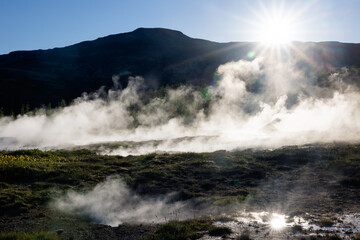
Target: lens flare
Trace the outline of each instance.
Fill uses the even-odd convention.
[[[247,57],[250,59],[254,59],[254,58],[256,54],[254,51],[250,51],[249,53],[248,51]]]

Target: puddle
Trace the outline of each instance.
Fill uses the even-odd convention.
[[[337,234],[344,239],[354,239],[353,236],[360,231],[360,213],[335,214],[331,216],[304,214],[304,216],[297,216],[291,217],[281,213],[261,212],[239,212],[232,216],[224,216],[214,223],[214,225],[221,226],[227,226],[234,232],[226,238],[220,237],[204,236],[202,240],[209,239],[236,239],[243,231],[249,230],[251,239],[291,239],[306,236],[323,237],[329,235]],[[321,226],[325,224],[330,226]]]
[[[333,222],[332,226],[323,226],[316,224],[324,218],[320,217],[309,215],[311,220],[307,221],[301,218],[297,218],[301,226],[305,229],[312,231],[328,233],[335,233],[344,238],[345,239],[351,239],[347,237],[352,236],[360,231],[360,213],[350,213],[346,214],[336,214],[330,218]]]

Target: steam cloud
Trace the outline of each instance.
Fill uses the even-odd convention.
[[[97,185],[90,191],[83,193],[78,193],[73,191],[69,192],[64,196],[53,201],[52,204],[55,208],[69,214],[87,216],[96,222],[113,226],[117,226],[123,223],[157,223],[164,222],[169,220],[178,219],[178,220],[192,217],[188,202],[175,202],[171,203],[169,198],[164,196],[156,199],[140,196],[134,193],[119,179],[115,177],[108,177],[106,181]]]
[[[43,111],[34,116],[27,115],[14,119],[7,117],[0,119],[0,148],[4,149],[60,147],[94,144],[87,147],[92,147],[104,154],[135,155],[158,151],[175,152],[202,152],[222,149],[229,150],[253,147],[268,148],[317,142],[348,141],[358,141],[360,137],[360,94],[357,87],[346,82],[347,70],[343,69],[328,78],[326,87],[315,83],[316,79],[312,73],[300,70],[293,61],[276,61],[272,58],[259,57],[252,61],[231,62],[218,67],[218,84],[198,92],[189,86],[167,91],[164,97],[144,98],[143,81],[141,77],[131,78],[127,87],[122,90],[111,89],[106,93],[102,90],[92,94],[85,94],[77,99],[73,104],[48,116]],[[106,142],[120,142],[109,147]],[[182,114],[173,114],[180,109]],[[113,80],[117,85],[115,76]]]

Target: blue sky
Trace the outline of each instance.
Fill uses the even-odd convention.
[[[295,16],[293,40],[306,41],[323,41],[360,42],[360,0],[294,0],[290,1],[280,0],[176,0],[59,0],[0,0],[0,54],[5,54],[17,50],[45,49],[70,45],[85,40],[91,40],[107,35],[131,31],[139,27],[161,27],[179,30],[188,36],[221,42],[236,41],[260,41],[257,33],[263,23],[268,20],[262,16],[271,14],[277,9],[281,8],[284,15]]]

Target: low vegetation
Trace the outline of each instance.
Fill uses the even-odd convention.
[[[223,226],[212,226],[209,230],[209,235],[212,236],[224,236],[228,235],[232,233],[232,231],[229,227]]]
[[[3,232],[2,239],[13,231],[31,232],[34,227],[38,232],[55,230],[46,225],[57,213],[48,208],[47,202],[69,190],[81,191],[90,189],[110,175],[117,175],[125,181],[128,186],[140,195],[175,193],[174,200],[200,199],[214,207],[226,208],[228,206],[245,203],[249,206],[267,204],[270,198],[277,198],[280,203],[287,196],[279,194],[279,190],[293,189],[295,183],[302,187],[307,184],[303,191],[323,188],[328,190],[329,201],[321,199],[312,205],[298,197],[290,210],[301,211],[302,203],[308,212],[312,206],[318,211],[332,211],[347,204],[356,204],[358,198],[360,177],[360,144],[320,144],[298,147],[286,147],[274,150],[249,150],[233,152],[220,151],[208,153],[151,154],[139,156],[104,156],[88,150],[58,151],[25,150],[17,151],[0,151],[0,232]],[[152,239],[166,239],[167,234],[175,234],[180,239],[193,239],[204,234],[227,235],[227,230],[212,227],[212,219],[201,218],[187,221],[172,221],[147,234]],[[75,224],[70,224],[72,228],[78,227],[77,234],[84,231],[97,231],[96,227],[88,229],[88,219],[81,219]],[[54,224],[61,221],[65,224],[74,221],[75,217],[58,217]],[[263,185],[272,179],[279,179],[278,183],[289,185],[276,185],[276,192],[272,186]],[[68,237],[73,236],[72,230],[65,229],[63,234]],[[14,225],[14,218],[26,227]],[[323,220],[323,225],[328,226],[331,222]],[[44,220],[40,225],[37,215]],[[307,192],[302,197],[312,194]],[[239,239],[247,239],[245,235]],[[299,228],[292,231],[299,232]]]
[[[252,239],[250,237],[250,232],[249,230],[245,230],[241,233],[242,234],[235,239],[238,240],[248,240]]]
[[[303,229],[301,225],[295,225],[291,227],[291,231],[294,233],[299,233],[303,232]]]
[[[355,236],[354,235],[355,240],[360,240],[360,232],[358,233],[356,233]]]
[[[207,231],[212,229],[212,220],[209,216],[204,216],[199,218],[183,221],[171,221],[161,226],[156,230],[152,236],[145,239],[148,240],[166,240],[170,239],[175,240],[180,240],[197,239],[202,237]]]
[[[336,235],[332,235],[326,238],[326,240],[342,240],[342,239],[339,235],[335,234]]]
[[[334,223],[334,221],[330,218],[321,218],[319,221],[319,226],[324,227],[332,227]]]
[[[43,232],[39,233],[0,233],[0,240],[60,240],[60,239],[57,234],[53,233],[46,232]]]
[[[69,160],[63,157],[60,157],[53,154],[47,154],[42,152],[38,150],[33,150],[31,151],[17,151],[9,153],[5,152],[4,151],[0,152],[0,165],[4,166],[28,168],[29,167],[45,168],[50,166],[54,166],[59,167]]]

